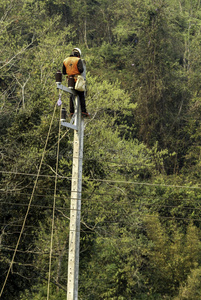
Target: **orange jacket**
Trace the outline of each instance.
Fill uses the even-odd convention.
[[[66,73],[68,76],[77,75],[81,74],[79,70],[78,69],[78,63],[80,59],[81,58],[75,57],[71,57],[71,56],[67,58],[66,58],[63,63],[63,65],[64,65],[66,69]]]

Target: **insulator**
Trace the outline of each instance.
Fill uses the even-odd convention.
[[[74,89],[75,85],[74,76],[69,76],[68,79],[68,86],[70,89]]]
[[[62,108],[61,115],[61,120],[65,120],[66,118],[67,113],[65,108]]]
[[[56,74],[56,83],[61,83],[62,81],[62,75],[61,71],[58,70]]]

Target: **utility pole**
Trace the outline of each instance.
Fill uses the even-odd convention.
[[[81,109],[79,101],[76,95],[75,104],[77,109],[77,113],[75,110],[75,118],[77,118],[77,130],[74,130],[73,158],[72,176],[71,189],[71,196],[70,219],[69,242],[68,272],[67,296],[67,300],[78,300],[78,289],[79,257],[80,235],[81,204],[82,182],[82,171],[83,149],[84,127],[84,121],[81,115]]]
[[[56,78],[57,84],[57,88],[69,93],[73,94],[75,97],[75,112],[73,117],[70,123],[65,122],[65,111],[61,121],[61,125],[70,128],[74,130],[73,157],[72,177],[71,188],[70,220],[69,237],[68,269],[67,290],[67,300],[78,300],[78,287],[79,265],[80,234],[81,205],[82,181],[82,171],[83,151],[84,129],[84,121],[81,115],[81,108],[78,93],[74,90],[66,87],[61,84],[61,74],[57,73]]]

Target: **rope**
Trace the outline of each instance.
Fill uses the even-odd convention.
[[[49,129],[45,144],[43,151],[42,157],[40,163],[38,171],[36,178],[31,196],[27,209],[26,213],[21,230],[19,236],[14,252],[9,268],[7,274],[2,288],[0,293],[0,297],[2,296],[3,292],[9,276],[11,269],[13,265],[14,261],[18,248],[20,242],[24,229],[25,225],[29,212],[33,198],[36,187],[38,180],[40,172],[45,154],[46,149],[50,133],[54,117],[57,105],[55,104],[54,110]]]
[[[58,167],[59,155],[59,148],[60,142],[59,144],[60,138],[60,122],[59,125],[59,130],[58,137],[57,152],[56,169],[55,183],[54,194],[53,206],[52,221],[51,238],[50,246],[49,261],[49,271],[48,278],[47,295],[47,300],[49,300],[50,289],[51,273],[52,254],[53,241],[54,229],[54,224],[55,212],[56,200],[57,182]],[[61,105],[60,114],[60,121],[61,119],[61,115],[62,107]]]

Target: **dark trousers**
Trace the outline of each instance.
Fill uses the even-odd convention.
[[[85,96],[85,92],[79,92],[77,91],[80,101],[81,106],[81,110],[82,112],[86,112]],[[70,113],[74,113],[74,96],[72,95],[70,95]]]

